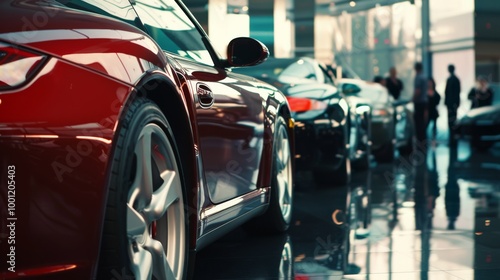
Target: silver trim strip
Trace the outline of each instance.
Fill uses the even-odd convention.
[[[253,191],[246,194],[227,201],[219,204],[214,205],[211,207],[205,209],[201,214],[201,220],[204,220],[211,216],[215,215],[235,206],[240,205],[245,201],[253,199],[263,195],[269,191],[271,187],[264,187]]]

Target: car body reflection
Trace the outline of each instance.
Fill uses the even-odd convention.
[[[332,188],[315,184],[311,173],[299,173],[296,179],[296,190],[293,221],[289,231],[289,244],[277,239],[272,245],[267,237],[254,237],[249,244],[243,230],[236,231],[201,255],[199,279],[206,275],[216,278],[255,278],[268,279],[271,270],[275,275],[284,269],[279,265],[285,258],[280,254],[288,244],[293,250],[292,266],[285,266],[293,271],[293,277],[284,276],[278,279],[497,279],[500,251],[498,240],[500,236],[499,181],[500,145],[493,146],[489,153],[475,153],[466,142],[459,140],[456,146],[421,147],[408,155],[401,155],[389,164],[379,164],[367,170],[354,172],[349,186]],[[213,274],[205,274],[207,270]]]
[[[227,235],[219,241],[207,247],[198,253],[197,258],[194,279],[233,279],[237,278],[258,279],[293,279],[293,248],[289,234],[258,236],[249,234],[242,229],[238,229]]]
[[[473,257],[474,265],[474,279],[497,279],[500,272],[500,248],[499,244],[500,232],[500,176],[498,172],[500,168],[499,160],[500,156],[500,146],[497,145],[492,147],[488,153],[472,153],[467,156],[465,160],[456,162],[454,168],[460,187],[467,187],[468,195],[476,200],[474,211],[474,253]],[[460,205],[450,205],[458,208],[450,209],[458,213],[460,209]]]

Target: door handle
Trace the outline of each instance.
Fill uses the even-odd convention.
[[[198,101],[199,103],[202,108],[207,109],[211,107],[213,105],[214,101],[214,97],[213,93],[207,85],[200,83],[198,83],[196,93],[197,91]]]

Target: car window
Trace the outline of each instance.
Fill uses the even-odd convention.
[[[214,66],[214,64],[209,52],[205,46],[202,39],[202,34],[196,28],[194,24],[174,0],[135,0],[134,7],[148,33],[160,46],[163,50],[201,63]]]
[[[308,79],[317,81],[319,79],[316,75],[314,67],[309,63],[301,59],[299,59],[299,60],[291,64],[285,69],[281,72],[281,75]]]

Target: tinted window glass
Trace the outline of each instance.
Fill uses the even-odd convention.
[[[207,65],[214,65],[209,52],[206,48],[202,40],[202,35],[184,12],[177,4],[174,0],[154,0],[144,1],[136,0],[134,7],[147,31],[165,51],[182,56]]]

